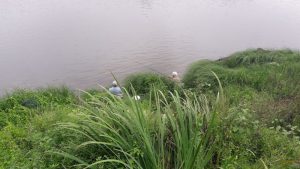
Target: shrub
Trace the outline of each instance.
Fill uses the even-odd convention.
[[[223,143],[224,148],[222,156],[222,165],[226,166],[227,165],[235,165],[236,162],[244,162],[248,164],[254,163],[262,157],[265,152],[264,147],[265,143],[262,136],[260,129],[259,121],[255,120],[252,113],[248,109],[240,107],[235,107],[230,109],[228,116],[224,117],[223,124],[219,126],[221,131],[227,131],[224,134],[224,140],[222,140],[222,145]]]
[[[24,123],[21,125],[15,125],[9,122],[0,132],[0,168],[52,168],[50,169],[59,168],[64,168],[64,165],[68,166],[72,166],[74,164],[71,160],[56,156],[49,153],[49,151],[57,150],[58,149],[63,150],[67,150],[71,145],[67,144],[71,142],[70,138],[74,143],[77,138],[74,132],[68,132],[59,130],[54,126],[57,122],[61,122],[74,121],[70,114],[75,112],[76,108],[70,107],[64,106],[66,107],[59,107],[48,109],[42,114],[36,115],[27,121],[21,121]]]
[[[194,88],[202,90],[209,89],[213,87],[218,87],[218,83],[215,77],[211,71],[212,71],[219,75],[223,74],[221,73],[228,70],[224,69],[221,65],[216,64],[212,61],[205,60],[201,60],[197,62],[196,62],[191,65],[190,66],[187,71],[184,75],[182,80],[184,84],[185,88]]]
[[[20,128],[17,127],[12,124],[8,124],[7,126],[0,131],[0,168],[12,168],[17,165],[21,163],[24,163],[25,161],[24,157],[22,153],[22,149],[20,147],[20,143],[21,145],[23,141],[26,136],[26,132],[24,129]]]
[[[56,105],[69,104],[73,103],[76,101],[74,93],[69,89],[66,87],[61,87],[57,88],[53,87],[48,87],[50,88],[43,88],[35,90],[19,89],[8,95],[3,97],[0,101],[0,110],[4,110],[13,109],[14,107],[23,106],[29,108],[35,108],[43,106],[43,107]]]
[[[126,78],[125,81],[124,87],[130,92],[128,93],[134,94],[134,92],[132,90],[132,86],[133,86],[136,93],[136,94],[141,95],[149,95],[151,90],[153,87],[164,92],[165,93],[169,91],[173,91],[175,88],[175,84],[172,80],[165,76],[160,75],[153,73],[141,73],[137,74],[134,74]]]
[[[0,117],[4,117],[0,119],[0,129],[4,127],[8,123],[12,123],[16,125],[24,125],[31,118],[37,114],[41,114],[46,108],[53,107],[63,105],[69,105],[77,102],[75,95],[71,90],[65,87],[56,88],[52,87],[49,88],[33,90],[17,90],[10,94],[0,99]]]

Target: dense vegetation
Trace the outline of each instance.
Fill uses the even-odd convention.
[[[226,58],[215,61],[200,61],[191,65],[183,78],[184,86],[179,86],[166,77],[152,73],[144,73],[130,76],[125,80],[124,91],[128,91],[122,99],[116,98],[103,90],[92,90],[85,92],[75,93],[66,88],[53,88],[34,90],[19,90],[0,99],[0,168],[103,168],[107,169],[120,168],[172,169],[233,168],[300,168],[300,53],[288,50],[282,50],[272,51],[259,49],[236,53]],[[137,94],[143,97],[138,101],[134,100],[132,96]]]
[[[149,96],[151,92],[150,92],[153,88],[157,88],[163,92],[174,91],[176,86],[175,85],[169,78],[160,74],[150,73],[137,73],[139,74],[135,74],[131,75],[125,79],[125,83],[124,86],[127,90],[128,88],[129,93],[132,94],[136,93],[142,96]],[[134,91],[130,90],[133,88],[131,87],[134,87]]]
[[[196,92],[200,91],[205,93],[216,90],[217,82],[209,71],[213,71],[217,74],[222,84],[229,102],[228,104],[232,106],[243,106],[255,112],[255,115],[263,117],[259,119],[265,122],[272,122],[276,117],[279,120],[284,120],[285,124],[299,125],[300,98],[300,53],[289,50],[284,50],[274,51],[259,49],[257,50],[251,50],[243,52],[239,52],[218,61],[200,61],[193,64],[187,72],[183,80],[187,88],[189,88]]]

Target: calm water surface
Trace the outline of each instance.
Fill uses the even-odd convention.
[[[0,94],[18,87],[23,88],[31,88],[44,86],[65,84],[73,88],[87,88],[94,87],[97,83],[107,85],[112,81],[111,71],[121,80],[129,74],[134,72],[155,70],[168,75],[175,70],[182,74],[189,63],[201,59],[215,59],[226,56],[236,51],[251,48],[285,48],[300,49],[300,0],[294,0],[0,0]]]

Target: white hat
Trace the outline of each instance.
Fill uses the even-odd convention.
[[[178,76],[178,74],[175,70],[173,73],[172,71],[172,76]]]
[[[117,85],[117,81],[113,81],[112,84],[113,85]]]

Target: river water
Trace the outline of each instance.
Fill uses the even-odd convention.
[[[0,94],[16,88],[31,88],[65,84],[70,87],[83,89],[93,87],[97,84],[108,85],[113,79],[110,72],[114,73],[120,81],[130,73],[154,70],[168,75],[173,71],[178,71],[182,76],[188,64],[199,59],[215,59],[226,56],[236,51],[252,48],[283,48],[300,49],[300,0],[295,0],[0,0]]]

